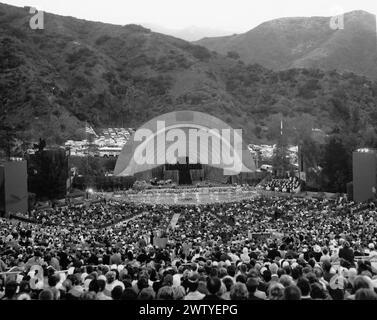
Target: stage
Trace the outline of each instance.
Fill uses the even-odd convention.
[[[157,188],[140,191],[131,190],[123,192],[109,193],[105,195],[107,199],[145,204],[185,205],[206,204],[236,202],[257,197],[259,195],[258,192],[250,188],[234,187],[227,186],[223,187],[211,187],[205,188],[187,187],[184,188],[162,189]]]

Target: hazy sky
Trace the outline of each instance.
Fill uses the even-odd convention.
[[[32,5],[38,9],[58,14],[72,16],[89,20],[100,21],[122,25],[130,23],[147,23],[156,24],[167,28],[178,29],[192,26],[223,30],[228,30],[234,32],[244,32],[263,22],[276,18],[298,16],[332,16],[344,12],[355,10],[365,10],[377,15],[377,0],[371,0],[252,0],[108,0],[104,1],[90,0],[0,0],[2,2],[18,6]]]

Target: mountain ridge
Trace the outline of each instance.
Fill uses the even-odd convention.
[[[319,68],[325,70],[335,69],[340,72],[347,71],[377,79],[377,37],[375,16],[365,11],[358,10],[344,14],[344,30],[333,30],[330,26],[330,17],[299,17],[274,19],[263,23],[245,33],[232,36],[213,38],[204,38],[194,43],[202,45],[211,50],[224,54],[230,51],[237,52],[245,63],[258,63],[275,70],[282,70],[292,68]]]
[[[136,127],[158,115],[177,110],[189,110],[205,112],[218,117],[233,127],[243,129],[245,139],[249,142],[267,142],[277,138],[273,131],[283,116],[287,123],[303,122],[311,126],[329,132],[336,126],[350,127],[357,119],[367,130],[374,129],[377,122],[377,83],[365,77],[346,72],[342,74],[332,71],[298,68],[280,71],[273,71],[257,64],[248,65],[235,57],[227,57],[190,42],[153,32],[138,25],[119,26],[45,13],[45,30],[30,30],[29,25],[30,15],[26,9],[0,4],[0,91],[1,117],[8,123],[17,127],[21,139],[28,141],[43,137],[51,144],[60,144],[67,139],[79,138],[87,121],[95,127],[114,126]]]

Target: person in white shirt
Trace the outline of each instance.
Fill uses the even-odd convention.
[[[249,250],[245,247],[244,249],[243,247],[243,252],[240,256],[241,260],[245,263],[249,263],[250,261],[250,257],[248,251]]]
[[[195,262],[199,257],[200,259],[200,249],[198,249],[200,248],[196,249],[195,253],[191,260],[191,262]]]
[[[96,295],[96,299],[99,300],[112,300],[112,298],[104,293],[106,284],[105,280],[99,279],[101,280],[97,280],[98,287],[98,291]]]
[[[369,257],[376,257],[377,255],[377,251],[376,251],[374,243],[369,243],[368,247],[369,249]]]
[[[106,285],[105,290],[106,294],[110,296],[112,291],[114,287],[119,286],[121,286],[124,291],[125,288],[124,283],[116,279],[116,275],[115,271],[110,271],[106,273]]]
[[[327,248],[324,248],[322,252],[324,254],[320,257],[320,261],[321,263],[326,260],[330,261],[331,259],[330,255]]]
[[[173,287],[179,287],[181,284],[181,279],[183,275],[184,268],[181,265],[178,269],[178,273],[174,274],[173,277]]]

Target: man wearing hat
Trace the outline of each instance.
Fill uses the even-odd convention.
[[[205,295],[199,292],[198,289],[199,281],[199,277],[197,273],[192,273],[189,277],[188,279],[187,286],[188,293],[187,294],[184,298],[184,300],[202,300],[205,296]]]

